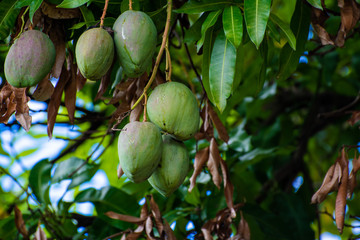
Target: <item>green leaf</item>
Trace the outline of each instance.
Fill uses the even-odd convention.
[[[189,14],[196,13],[200,13],[208,11],[212,11],[222,9],[227,6],[233,1],[229,0],[207,0],[199,1],[191,0],[184,4],[181,8],[174,10],[174,12],[181,13],[185,13]]]
[[[231,6],[224,9],[222,21],[225,34],[226,37],[235,47],[237,49],[241,43],[243,34],[243,21],[241,12],[239,8],[235,6]]]
[[[64,0],[63,2],[56,6],[59,8],[76,8],[89,2],[91,0]]]
[[[33,1],[32,1],[30,5],[29,16],[31,23],[33,23],[33,17],[35,13],[39,8],[43,1],[44,0],[35,0]]]
[[[32,0],[18,0],[15,6],[15,8],[21,8],[26,6],[30,6],[30,4],[34,1]]]
[[[195,206],[197,206],[201,204],[200,193],[197,186],[195,186],[191,192],[187,192],[187,193],[184,199],[186,202],[191,204]]]
[[[243,78],[243,73],[244,59],[245,49],[244,51],[244,46],[241,44],[236,50],[236,57],[235,70],[236,68],[233,84],[232,91],[233,91],[232,93],[236,90]]]
[[[187,30],[185,30],[185,34],[184,41],[186,43],[190,43],[195,42],[201,38],[201,30],[202,26],[208,15],[208,13],[203,13],[200,18],[198,18],[194,24]]]
[[[49,183],[51,179],[51,172],[52,164],[47,160],[43,160],[39,162],[31,169],[29,179],[29,184],[31,188],[33,193],[36,197],[39,202],[42,203],[50,204],[49,195],[49,187],[50,187]]]
[[[268,32],[267,32],[270,38],[274,40],[278,43],[280,43],[281,39],[280,34],[274,23],[271,21],[269,21],[267,26],[268,30]]]
[[[68,188],[69,189],[73,188],[79,185],[84,182],[89,181],[94,175],[98,169],[100,167],[97,165],[89,164],[84,160],[74,157],[71,158],[66,160],[60,163],[55,170],[54,176],[52,178],[52,183],[56,183],[61,181],[65,179],[71,179],[72,181]],[[69,175],[72,174],[71,176]]]
[[[15,8],[16,3],[17,5],[18,0],[5,0],[0,2],[0,40],[1,40],[9,36],[11,30],[14,26],[18,13],[19,15],[20,9]]]
[[[87,27],[89,27],[94,24],[95,20],[93,13],[88,8],[84,6],[82,6],[81,5],[80,10],[83,16],[84,20],[85,23]]]
[[[37,148],[33,148],[35,149],[30,149],[23,151],[19,154],[19,157],[24,157],[30,155],[38,150]]]
[[[232,44],[227,40],[223,32],[221,32],[217,37],[215,41],[211,56],[209,79],[210,86],[210,90],[213,98],[213,102],[221,112],[225,109],[227,99],[230,95],[232,91],[232,87],[234,79],[235,73],[236,54],[236,50]]]
[[[110,210],[115,211],[119,213],[123,213],[130,214],[136,212],[138,208],[138,205],[133,203],[137,203],[136,199],[132,196],[126,193],[121,190],[111,186],[103,188],[99,190],[93,188],[87,189],[79,193],[75,198],[74,202],[91,202],[95,204],[98,213],[102,212],[103,213]]]
[[[248,33],[251,40],[256,46],[258,49],[263,39],[266,28],[268,20],[270,14],[271,0],[244,0],[244,11],[245,21]]]
[[[321,3],[321,0],[307,0],[308,3],[312,5],[312,6],[321,10],[323,10]]]
[[[9,216],[9,217],[1,219],[0,220],[0,235],[2,238],[3,239],[12,239],[16,238],[16,233],[17,235],[18,231],[15,224],[15,217],[13,216]]]
[[[271,21],[277,25],[280,29],[286,38],[289,44],[293,50],[296,50],[296,39],[290,27],[287,23],[284,22],[279,18],[275,15],[274,14],[270,14],[270,21]]]
[[[300,56],[303,54],[308,35],[310,22],[310,8],[305,4],[301,1],[297,1],[297,6],[296,4],[295,12],[292,18],[291,24],[291,28],[294,33],[296,40],[297,38],[296,45],[296,52],[287,44],[283,48],[280,53],[280,63],[279,72],[277,76],[278,79],[281,80],[287,79],[296,69],[299,61]]]
[[[215,24],[221,12],[221,10],[219,10],[217,11],[211,12],[207,17],[202,25],[201,30],[201,37],[199,41],[197,43],[197,51],[199,51],[202,46],[205,39],[206,33],[207,30]]]
[[[205,40],[203,46],[203,52],[202,71],[202,80],[208,99],[212,102],[214,102],[213,99],[210,89],[209,76],[210,63],[211,59],[211,54],[215,39],[214,27],[211,27],[206,33]]]

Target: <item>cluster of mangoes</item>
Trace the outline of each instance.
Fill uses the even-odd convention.
[[[118,139],[118,153],[121,166],[126,176],[132,181],[137,183],[148,179],[151,185],[163,195],[168,196],[180,186],[188,173],[189,161],[188,151],[182,141],[192,138],[199,128],[200,117],[196,99],[192,92],[185,85],[175,82],[169,82],[157,86],[149,97],[147,104],[148,115],[151,122],[131,122],[125,126]],[[80,36],[76,44],[75,53],[78,68],[84,77],[91,80],[98,80],[107,73],[113,63],[115,51],[125,74],[129,77],[139,77],[151,66],[157,40],[157,33],[156,28],[150,17],[143,12],[129,10],[120,15],[113,26],[114,38],[103,28],[93,28],[86,31]],[[5,75],[8,82],[15,87],[28,87],[37,85],[51,70],[54,64],[56,55],[55,47],[47,35],[37,30],[28,30],[21,34],[11,47],[5,61]],[[160,129],[166,133],[162,136]]]
[[[118,150],[120,165],[126,176],[133,182],[138,183],[148,179],[149,183],[159,192],[164,196],[168,196],[178,188],[183,182],[188,172],[189,162],[189,155],[187,149],[182,141],[192,138],[199,128],[200,117],[196,98],[189,88],[182,84],[177,82],[169,82],[156,87],[149,97],[147,104],[148,115],[151,122],[134,122],[128,123],[120,134],[118,140]],[[160,129],[164,131],[164,135],[161,137]]]
[[[104,76],[112,65],[115,53],[115,48],[120,63],[123,68],[125,74],[129,77],[137,77],[143,74],[151,65],[151,61],[156,48],[157,36],[157,30],[152,20],[145,12],[129,10],[121,14],[113,25],[114,35],[114,40],[107,31],[102,28],[93,28],[86,31],[80,36],[76,44],[75,54],[78,67],[84,77],[91,80],[97,80]],[[5,76],[8,83],[15,87],[28,87],[37,85],[51,70],[55,62],[56,53],[54,45],[47,35],[38,30],[28,30],[21,34],[11,47],[5,61]]]

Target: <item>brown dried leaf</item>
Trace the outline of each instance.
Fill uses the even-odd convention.
[[[141,209],[140,218],[145,218],[143,219],[147,218],[147,217],[149,214],[147,207],[148,203],[147,205],[147,200],[145,197],[145,202],[142,207]]]
[[[360,122],[360,111],[353,111],[352,114],[351,118],[348,120],[348,123],[352,126],[354,126],[359,120]]]
[[[146,220],[146,218],[140,218],[128,215],[119,214],[112,211],[109,211],[104,214],[110,218],[117,220],[123,221],[136,224],[143,224]]]
[[[173,231],[170,227],[169,223],[165,220],[164,221],[164,228],[165,236],[165,240],[176,240],[176,238]]]
[[[15,112],[16,108],[15,94],[15,90],[10,84],[6,83],[2,88],[0,92],[0,123],[7,123],[11,115]]]
[[[338,1],[338,5],[340,9],[341,21],[341,25],[338,32],[335,42],[337,46],[342,47],[344,46],[346,36],[349,31],[354,28],[356,24],[360,17],[360,9],[356,2],[353,0],[341,0],[343,1]]]
[[[120,165],[119,165],[117,169],[117,176],[119,180],[124,173]]]
[[[30,238],[29,237],[29,234],[26,228],[25,222],[24,222],[22,214],[19,208],[15,205],[14,209],[15,219],[15,223],[16,227],[19,231],[22,236],[26,239]]]
[[[208,111],[209,107],[209,104],[206,104],[205,109],[203,109],[204,112],[203,117],[204,115],[203,120],[204,121],[203,124],[204,132],[207,132],[209,130],[210,126],[209,109]]]
[[[65,61],[66,55],[66,51],[65,34],[63,29],[63,25],[59,23],[57,23],[52,27],[50,33],[49,31],[49,36],[52,41],[54,44],[56,51],[56,55],[55,62],[52,69],[52,76],[55,78],[59,78],[62,70],[63,65]]]
[[[76,72],[75,67],[77,67],[73,64],[71,64],[71,76],[65,87],[64,92],[65,90],[65,105],[68,111],[69,120],[71,124],[74,124],[74,119],[76,104],[77,82],[76,84]]]
[[[242,211],[240,213],[241,215],[241,219],[238,226],[238,234],[240,235],[240,239],[245,240],[249,240],[251,239],[250,234],[250,229],[248,224],[246,220],[244,219]]]
[[[160,210],[154,199],[152,195],[150,197],[150,207],[153,217],[154,215],[155,222],[157,226],[157,228],[160,234],[161,235],[164,229],[164,226],[162,222],[162,218]]]
[[[200,140],[205,139],[206,135],[205,137],[205,133],[201,132],[197,132],[197,134],[196,132],[194,136],[195,140],[199,141],[197,140]]]
[[[356,175],[353,170],[350,173],[348,181],[347,194],[347,198],[350,199],[352,197],[354,190],[356,186]]]
[[[69,72],[67,71],[65,66],[63,66],[63,69],[60,77],[57,83],[53,93],[50,99],[50,101],[48,107],[48,126],[47,130],[49,138],[52,138],[52,134],[58,111],[61,101],[61,97],[65,86],[71,77]]]
[[[230,180],[230,176],[227,165],[226,165],[225,161],[221,158],[220,159],[220,163],[222,171],[223,178],[224,184],[224,192],[228,208],[230,209],[231,213],[231,217],[234,218],[236,217],[236,212],[234,208],[233,201],[233,195],[234,187]]]
[[[133,86],[135,79],[128,79],[127,81],[119,83],[114,87],[116,88],[113,94],[113,96],[111,100],[110,100],[108,104],[114,104],[119,102],[120,101],[125,101],[126,99],[127,90],[131,87],[129,86]]]
[[[40,226],[40,222],[39,221],[38,225],[35,235],[35,240],[47,240],[46,234],[45,233]]]
[[[85,77],[83,77],[79,69],[77,69],[76,74],[77,90],[80,91],[84,86],[87,80]]]
[[[208,105],[208,114],[209,114],[212,121],[214,125],[218,132],[219,136],[220,139],[227,143],[229,139],[229,136],[225,127],[222,123],[220,119],[217,114],[211,106],[209,102]]]
[[[145,231],[147,235],[147,238],[152,240],[156,240],[153,236],[153,232],[152,234],[153,228],[153,223],[150,216],[148,216],[147,220],[146,218]]]
[[[129,105],[131,102],[135,95],[136,97],[137,85],[137,79],[136,79],[132,82],[131,83],[127,89],[125,93],[125,97],[124,101],[126,101]]]
[[[312,204],[319,203],[320,203],[325,200],[326,196],[331,192],[337,189],[338,186],[340,182],[342,174],[342,170],[339,162],[337,160],[336,163],[331,166],[328,170],[325,176],[322,184],[318,191],[312,196],[311,202]]]
[[[126,104],[120,104],[113,114],[112,117],[109,122],[111,124],[115,122],[116,120],[116,124],[120,124],[123,119],[127,116],[130,110],[130,106]]]
[[[354,173],[358,173],[357,172],[360,168],[360,155],[358,158],[354,158],[352,162],[353,168]]]
[[[50,80],[49,79],[50,74],[49,74],[38,84],[36,89],[32,95],[33,98],[38,101],[45,101],[51,98],[51,94],[52,95],[54,91],[54,87]]]
[[[338,193],[336,198],[335,207],[335,221],[339,232],[342,233],[344,225],[345,212],[346,204],[347,191],[348,181],[348,160],[346,155],[345,148],[343,148],[342,151],[341,156],[340,163],[342,170],[342,174],[341,181],[339,187]]]
[[[209,158],[207,164],[207,166],[212,176],[212,179],[215,185],[220,189],[221,179],[220,172],[219,174],[219,169],[220,159],[221,159],[217,144],[214,138],[212,138],[210,142],[210,151]]]
[[[30,98],[26,96],[26,88],[14,88],[15,92],[16,111],[15,115],[16,119],[26,131],[29,131],[31,124],[32,117],[29,114],[29,108],[27,103],[30,101]]]
[[[48,16],[49,18],[56,19],[66,19],[79,18],[81,17],[81,13],[79,9],[80,8],[71,9],[57,8],[56,5],[49,4],[45,2],[43,2],[42,6],[41,4],[41,9],[44,15]]]
[[[139,103],[135,108],[135,109],[131,111],[129,119],[130,122],[139,121],[141,115],[144,109],[144,108],[143,104]],[[133,99],[131,103],[131,106],[133,106],[133,105],[136,101],[136,99]]]
[[[326,31],[324,27],[326,21],[329,17],[325,12],[313,7],[312,10],[312,14],[311,19],[314,30],[317,34],[321,41],[322,45],[334,45],[334,43],[327,31]]]
[[[213,228],[215,224],[213,220],[210,220],[204,224],[201,229],[202,232],[205,240],[213,240],[213,238],[211,234],[212,228]]]
[[[95,101],[101,99],[101,98],[108,88],[111,82],[111,73],[113,66],[114,65],[112,65],[105,75],[101,78],[101,80],[99,88],[97,94],[95,98]]]
[[[334,45],[334,41],[331,38],[329,34],[324,27],[318,24],[314,24],[313,26],[314,30],[317,34],[320,39],[322,45]]]
[[[142,234],[142,232],[134,232],[129,234],[123,239],[130,240],[137,240]]]
[[[188,190],[190,193],[196,184],[196,180],[197,176],[201,173],[203,166],[209,158],[209,147],[207,147],[197,152],[195,156],[194,167],[194,171],[190,179],[190,186]]]
[[[16,119],[24,129],[27,133],[28,132],[31,126],[32,118],[29,114],[30,113],[16,113],[15,115]]]

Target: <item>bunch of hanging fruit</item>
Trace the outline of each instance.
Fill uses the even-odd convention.
[[[179,82],[168,82],[159,85],[153,90],[147,102],[147,114],[150,122],[142,122],[136,121],[128,123],[121,131],[118,141],[118,152],[121,169],[130,180],[136,183],[148,180],[151,185],[164,196],[168,196],[180,186],[188,173],[189,163],[189,154],[183,141],[192,138],[199,129],[200,118],[197,100],[189,88]],[[122,13],[115,22],[113,26],[114,38],[102,26],[86,30],[78,39],[75,50],[76,63],[83,77],[90,80],[99,80],[107,73],[113,64],[115,51],[119,62],[126,76],[133,78],[140,77],[151,68],[157,41],[157,30],[152,20],[145,12],[129,10]],[[16,39],[10,49],[5,61],[5,76],[8,83],[17,88],[22,88],[35,86],[49,74],[55,62],[56,54],[54,45],[46,34],[38,30],[27,30]]]

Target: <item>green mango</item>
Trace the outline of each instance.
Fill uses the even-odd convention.
[[[157,38],[157,31],[155,25],[151,19],[145,12],[129,10],[123,13],[118,17],[113,26],[115,45],[119,61],[123,68],[126,75],[130,77],[137,77],[142,75],[151,65],[156,46]]]
[[[50,72],[55,62],[56,52],[54,45],[47,35],[37,30],[28,30],[20,35],[20,36],[11,47],[6,57],[4,67],[5,76],[8,83],[15,87],[20,88],[35,86]]]
[[[156,87],[149,97],[147,104],[147,110],[150,121],[168,133],[173,135],[178,139],[183,141],[189,139],[194,136],[199,129],[200,117],[198,106],[195,96],[188,87],[181,83],[175,82],[167,82]]]
[[[135,121],[125,125],[118,138],[118,154],[121,167],[128,179],[136,183],[144,181],[150,177],[158,165],[161,157],[162,147],[162,140],[160,131],[152,122],[139,122]]]
[[[163,135],[163,147],[161,159],[159,165],[155,171],[148,180],[151,185],[161,194],[166,197],[170,196],[183,182],[188,173],[189,167],[189,154],[184,143],[178,141],[174,139],[168,135]]]
[[[112,38],[108,32],[102,28],[92,28],[92,29],[85,31],[79,38],[77,42],[75,52],[77,64],[82,75],[86,78],[92,80],[97,80],[104,76],[110,68],[112,64],[114,57],[114,43]]]

